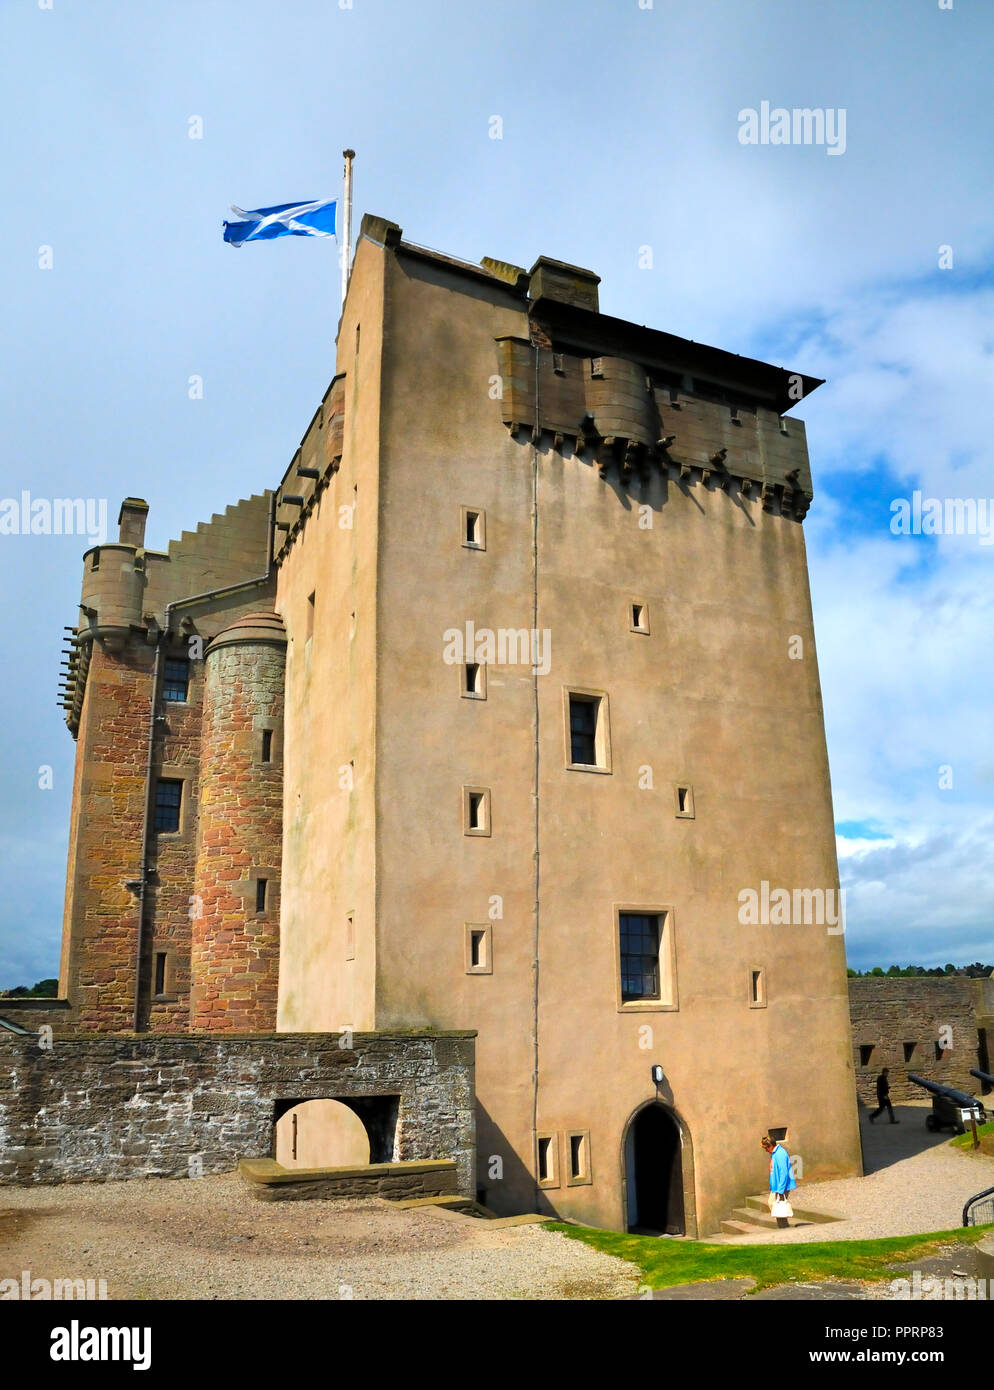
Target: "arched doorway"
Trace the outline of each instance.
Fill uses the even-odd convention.
[[[366,1166],[370,1161],[370,1139],[363,1121],[352,1109],[334,1099],[312,1099],[300,1103],[285,1111],[277,1121],[275,1128],[275,1158],[283,1167],[302,1168],[320,1168],[346,1166]]]
[[[661,1104],[651,1103],[640,1110],[629,1124],[625,1144],[628,1231],[682,1235],[686,1233],[682,1139],[679,1125],[670,1111]]]

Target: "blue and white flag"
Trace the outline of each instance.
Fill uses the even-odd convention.
[[[233,222],[224,221],[224,241],[236,247],[248,242],[293,235],[321,237],[335,236],[336,229],[337,200],[325,201],[298,202],[247,211],[232,206],[231,211],[241,220]]]

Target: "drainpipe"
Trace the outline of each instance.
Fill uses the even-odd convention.
[[[141,998],[141,966],[145,935],[145,912],[148,871],[153,762],[156,723],[163,718],[158,712],[160,682],[163,650],[169,639],[173,613],[175,609],[262,585],[271,579],[273,571],[272,555],[275,526],[276,491],[270,497],[267,533],[267,571],[254,578],[202,592],[167,604],[164,611],[164,623],[157,636],[151,688],[149,728],[145,774],[145,797],[140,856],[140,875],[138,881],[138,916],[136,936],[133,1018],[134,1032],[140,1032]]]

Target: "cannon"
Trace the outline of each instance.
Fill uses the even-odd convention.
[[[983,1083],[994,1088],[994,1074],[989,1073],[979,1069],[971,1069],[970,1075],[977,1078]]]
[[[908,1073],[908,1080],[922,1087],[932,1096],[932,1110],[926,1118],[926,1127],[931,1131],[938,1131],[950,1126],[957,1134],[964,1133],[972,1120],[983,1122],[986,1112],[982,1103],[966,1093],[941,1083],[929,1081],[919,1075]]]

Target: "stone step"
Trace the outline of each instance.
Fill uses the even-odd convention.
[[[722,1233],[732,1235],[755,1234],[763,1228],[753,1223],[735,1219],[727,1218],[721,1221],[720,1229]]]
[[[761,1210],[755,1207],[743,1206],[733,1210],[731,1218],[766,1228],[778,1229],[776,1218],[770,1213],[768,1208]]]
[[[824,1223],[845,1220],[844,1216],[840,1214],[809,1209],[798,1206],[791,1195],[787,1196],[794,1211],[794,1220],[809,1223]],[[752,1210],[759,1210],[769,1215],[769,1209],[768,1198],[766,1194],[751,1195],[745,1198],[745,1208]]]

